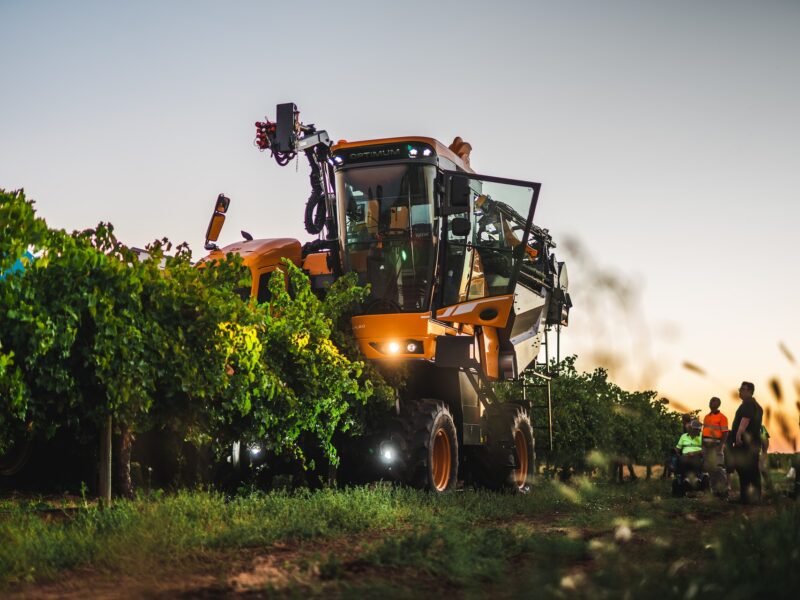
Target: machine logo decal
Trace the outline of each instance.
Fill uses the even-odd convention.
[[[388,148],[376,150],[370,150],[352,153],[349,157],[353,160],[357,160],[375,158],[382,158],[393,157],[401,155],[402,149],[398,147],[394,148]]]

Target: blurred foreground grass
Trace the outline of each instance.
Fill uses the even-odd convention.
[[[288,574],[283,579],[250,580],[248,589],[273,588],[272,592],[290,595],[322,594],[393,597],[448,591],[460,596],[639,597],[691,598],[724,591],[727,600],[758,596],[793,597],[800,585],[800,512],[796,503],[776,493],[763,507],[745,510],[709,497],[670,499],[668,482],[656,481],[617,485],[579,479],[568,485],[542,481],[526,496],[467,491],[437,497],[413,490],[383,487],[317,491],[251,493],[231,498],[213,492],[195,491],[153,495],[116,503],[109,511],[71,502],[0,500],[0,584],[8,590],[21,589],[20,584],[57,578],[74,569],[110,576],[152,573],[164,568],[217,560],[239,550],[267,556],[276,542],[296,548],[281,568]]]

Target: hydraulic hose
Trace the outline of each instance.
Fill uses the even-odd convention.
[[[305,212],[305,227],[307,232],[313,235],[321,233],[324,228],[326,221],[326,198],[321,179],[321,170],[314,153],[314,149],[310,148],[304,151],[311,168],[310,181],[312,192],[307,202]]]

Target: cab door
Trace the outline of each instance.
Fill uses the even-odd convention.
[[[529,246],[530,231],[540,188],[538,183],[470,174],[449,172],[445,174],[445,200],[443,210],[443,242],[438,310],[434,313],[437,321],[473,325],[483,372],[491,380],[514,375],[525,358],[517,356],[517,340],[512,339],[513,329],[523,327],[525,339],[538,329],[538,317],[544,306],[544,299],[528,290],[516,294],[517,281],[523,261],[532,261],[536,251]],[[467,366],[469,361],[448,362],[449,346],[466,348],[469,343],[462,335],[457,339],[440,338],[437,342],[436,364]],[[533,321],[519,320],[520,310],[533,317]]]
[[[445,201],[443,209],[443,241],[441,277],[437,300],[436,318],[448,322],[504,327],[513,301],[513,296],[522,261],[535,255],[535,250],[528,245],[531,227],[540,189],[539,183],[452,172],[445,172]]]

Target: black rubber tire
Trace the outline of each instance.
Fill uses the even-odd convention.
[[[431,399],[404,402],[401,406],[400,422],[403,427],[407,446],[405,452],[406,473],[404,479],[405,483],[414,487],[440,493],[444,493],[455,489],[457,483],[459,455],[457,430],[451,412],[445,403]],[[442,454],[438,454],[440,460],[435,460],[435,452],[444,452],[445,445],[449,457],[446,477],[436,466],[443,464],[441,460]]]
[[[507,403],[489,407],[484,416],[486,436],[486,445],[475,452],[472,477],[479,487],[484,487],[492,490],[519,493],[529,493],[536,471],[535,441],[530,417],[527,410],[519,404]],[[521,436],[525,440],[526,456],[521,457],[518,451],[517,436]],[[524,476],[518,472],[526,464]]]
[[[28,462],[32,453],[33,445],[30,440],[26,439],[13,442],[10,449],[4,454],[0,454],[0,476],[13,476],[20,472]]]

